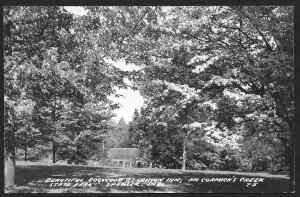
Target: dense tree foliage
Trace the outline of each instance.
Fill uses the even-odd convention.
[[[293,148],[294,90],[293,81],[294,77],[293,54],[293,7],[277,6],[251,7],[245,6],[219,6],[217,7],[179,7],[167,9],[160,19],[158,25],[150,25],[136,37],[132,47],[140,46],[144,48],[129,55],[128,60],[145,67],[140,72],[141,76],[136,85],[147,100],[148,115],[149,119],[148,127],[156,126],[155,131],[159,133],[156,137],[162,133],[167,133],[168,128],[173,128],[173,133],[179,132],[182,136],[181,141],[182,147],[178,156],[182,154],[181,160],[183,169],[188,152],[189,136],[198,132],[199,138],[214,145],[218,160],[241,158],[253,160],[258,166],[260,161],[266,161],[273,165],[280,161],[281,168],[288,165],[293,180]],[[261,147],[261,153],[255,152],[255,147]],[[209,154],[210,159],[215,157],[212,149]],[[271,150],[278,150],[277,154],[269,154]],[[198,156],[199,164],[204,162]],[[239,153],[231,158],[232,153]],[[227,169],[222,167],[220,164],[219,169]],[[216,160],[211,159],[216,165]],[[280,147],[281,151],[274,147]],[[219,161],[223,165],[224,161]],[[237,165],[241,162],[236,161]]]
[[[161,7],[157,6],[131,7],[86,6],[87,15],[75,17],[62,7],[16,7],[4,7],[4,81],[6,185],[13,185],[15,148],[23,149],[27,158],[28,150],[40,148],[47,152],[52,151],[53,163],[56,158],[66,160],[70,163],[82,163],[96,155],[103,159],[105,155],[105,147],[136,147],[139,151],[139,158],[147,165],[166,168],[235,170],[242,167],[245,161],[250,161],[251,170],[290,170],[291,184],[293,180],[294,150],[293,138],[294,120],[294,86],[293,43],[294,29],[293,6],[267,6]],[[132,121],[127,125],[121,119],[118,124],[112,122],[113,112],[119,105],[110,100],[110,96],[121,96],[116,93],[116,88],[129,88],[124,81],[125,76],[134,82],[133,88],[138,89],[146,101],[141,111],[136,110]],[[141,67],[139,71],[125,72],[108,63],[109,60],[116,61],[121,59]]]
[[[119,121],[115,126],[110,132],[109,134],[110,138],[110,147],[121,148],[128,148],[129,138],[128,127],[123,117],[121,117]]]

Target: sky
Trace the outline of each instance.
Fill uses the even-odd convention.
[[[65,9],[70,12],[74,14],[75,15],[80,15],[80,16],[85,14],[88,12],[86,11],[85,11],[83,7],[77,6],[64,6]]]
[[[117,87],[117,94],[121,94],[125,97],[114,98],[116,97],[108,97],[111,99],[116,102],[120,103],[120,108],[115,110],[114,112],[117,116],[113,119],[117,122],[119,121],[122,116],[127,124],[128,123],[132,120],[132,118],[135,109],[141,110],[140,109],[144,103],[144,98],[140,95],[139,91],[135,91],[131,89],[118,89]],[[116,62],[108,61],[118,68],[122,70],[127,71],[137,70],[140,68],[139,67],[132,64],[126,64],[123,60]],[[76,6],[65,6],[64,8],[75,15],[83,15],[87,13],[84,9],[84,8]],[[132,83],[128,80],[124,79],[128,84]]]
[[[126,123],[130,122],[132,118],[135,109],[141,110],[139,109],[144,105],[144,100],[139,91],[135,91],[131,89],[120,89],[116,88],[117,90],[117,94],[121,94],[125,97],[114,98],[116,97],[108,97],[112,99],[112,100],[120,103],[120,108],[115,110],[114,113],[118,114],[115,118],[115,121],[119,121],[121,117],[123,117]],[[125,64],[125,62],[121,60],[122,61],[114,62],[109,62],[111,63],[118,68],[124,71],[129,71],[141,69],[137,66],[132,64]],[[129,85],[131,84],[131,81],[125,78],[125,82]]]

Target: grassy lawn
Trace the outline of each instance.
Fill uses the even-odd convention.
[[[20,161],[16,163],[16,187],[12,192],[31,193],[88,193],[121,193],[128,192],[132,193],[141,192],[151,193],[156,192],[163,193],[167,192],[186,193],[274,193],[289,192],[288,184],[289,178],[285,175],[273,175],[266,173],[224,172],[226,171],[194,171],[188,170],[184,171],[172,169],[138,168],[114,168],[70,165],[62,164],[54,164],[42,162],[22,162]],[[85,183],[91,178],[135,178],[134,184],[138,178],[164,178],[160,185],[149,186],[144,183],[140,182],[138,186],[107,186],[107,182],[95,183],[91,183],[87,186],[76,186],[74,181],[71,186],[50,186],[50,182],[44,182],[49,178],[59,179],[66,178],[73,178],[82,179]],[[259,182],[257,186],[250,186],[245,182],[240,181],[241,177],[248,178],[262,178],[263,182]],[[213,180],[210,178],[233,178],[237,178],[235,182],[200,182],[202,181]],[[182,182],[166,182],[170,177]],[[199,182],[187,182],[191,178],[199,178]]]

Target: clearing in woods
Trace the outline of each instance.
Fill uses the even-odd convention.
[[[39,162],[26,162],[18,161],[16,164],[16,188],[11,192],[24,193],[80,193],[138,193],[136,192],[157,193],[173,192],[180,193],[270,193],[276,193],[289,192],[289,178],[285,175],[274,175],[267,173],[251,173],[241,172],[188,170],[184,171],[177,169],[138,168],[115,168],[103,167],[81,166],[61,164],[55,164]],[[111,181],[123,178],[123,183],[130,178],[133,180],[131,187],[127,181],[127,184],[112,184],[108,185],[107,178],[112,178]],[[258,184],[254,186],[246,183],[248,180],[258,181]],[[236,178],[235,181],[227,182],[220,178]],[[49,178],[52,180],[64,179],[63,182],[51,182]],[[79,182],[76,186],[76,180],[82,179],[84,183]],[[163,181],[157,185],[154,180],[159,180]],[[134,185],[138,180],[146,182],[139,182],[139,186]],[[70,185],[66,178],[73,179]],[[192,178],[199,181],[194,182],[188,181]],[[152,184],[148,183],[152,178]],[[252,178],[262,178],[260,179],[250,179]]]

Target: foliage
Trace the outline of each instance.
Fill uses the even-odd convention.
[[[128,127],[123,117],[121,117],[117,125],[111,130],[109,134],[111,142],[110,141],[111,145],[109,146],[113,147],[118,148],[128,148],[129,144],[128,143],[129,134],[128,131]]]
[[[210,7],[176,7],[168,9],[164,16],[157,16],[160,20],[156,26],[151,25],[135,37],[135,42],[130,46],[135,47],[134,53],[130,54],[130,58],[137,57],[133,60],[128,58],[127,61],[144,66],[140,73],[141,77],[136,81],[136,85],[147,100],[148,117],[151,122],[147,125],[158,133],[166,133],[167,129],[161,129],[161,125],[168,128],[174,121],[176,130],[188,137],[196,126],[198,132],[204,132],[204,138],[219,148],[230,146],[229,150],[240,150],[244,135],[260,134],[281,141],[277,145],[281,146],[286,158],[287,163],[292,166],[293,112],[294,108],[293,103],[293,55],[291,46],[293,41],[293,8],[286,6],[263,6],[259,7],[237,6],[219,6],[214,9]],[[225,168],[237,168],[230,165],[231,159],[226,162],[223,157]],[[138,48],[135,46],[143,46],[143,50],[138,50],[140,58],[136,54]],[[200,119],[202,110],[206,113],[206,118]],[[237,166],[240,161],[234,161],[237,154],[232,160]],[[159,135],[152,131],[153,139]],[[186,142],[183,137],[182,145]],[[145,132],[151,132],[150,128]]]
[[[45,151],[52,149],[53,156],[78,164],[92,158],[105,158],[105,150],[101,147],[137,147],[139,151],[139,159],[149,165],[169,168],[229,170],[235,170],[242,166],[242,160],[251,160],[253,170],[281,170],[289,168],[293,181],[293,141],[294,115],[293,6],[262,6],[168,7],[151,6],[137,7],[124,7],[86,6],[87,15],[76,17],[59,6],[44,7],[26,6],[4,6],[4,67],[5,147],[7,158],[14,157],[15,146],[34,155],[36,146],[52,143],[52,147],[44,147]],[[118,124],[111,121],[114,109],[118,108],[118,104],[110,100],[110,96],[121,96],[116,93],[116,88],[128,88],[124,78],[134,81],[133,87],[139,90],[146,101],[142,109],[135,111],[133,120],[127,125],[121,119]],[[140,71],[124,72],[107,62],[123,59],[128,63],[132,63],[141,67]]]

